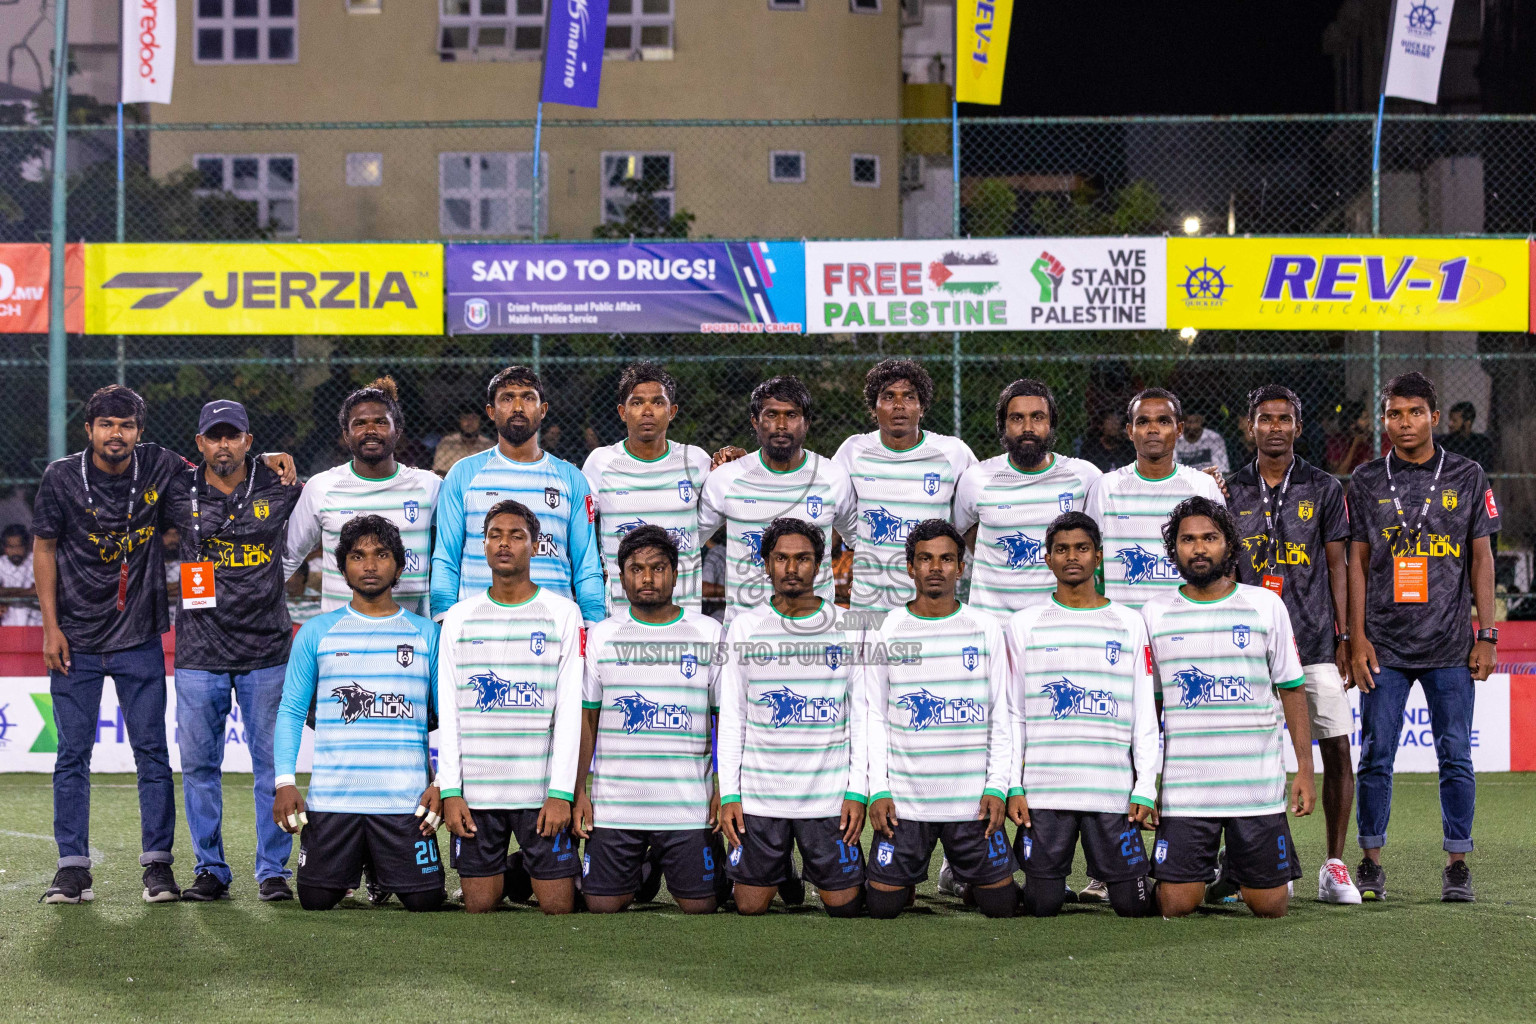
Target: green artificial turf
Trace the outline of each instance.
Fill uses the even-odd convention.
[[[1058,920],[990,921],[932,893],[938,861],[913,910],[893,922],[829,920],[814,905],[757,919],[684,917],[665,902],[603,919],[585,914],[551,920],[525,907],[474,919],[455,911],[423,916],[347,902],[329,913],[305,913],[296,903],[260,904],[251,874],[254,833],[248,775],[226,778],[226,845],[237,877],[231,902],[147,906],[141,900],[136,794],[131,776],[96,776],[92,820],[96,903],[46,907],[35,902],[52,875],[51,790],[46,775],[0,775],[6,822],[0,833],[0,1021],[114,1020],[389,1021],[807,1020],[878,1021],[1087,1020],[1498,1022],[1536,1019],[1536,776],[1481,776],[1473,863],[1476,905],[1440,904],[1439,812],[1433,776],[1398,776],[1388,857],[1389,898],[1384,904],[1347,908],[1312,902],[1321,851],[1321,816],[1292,823],[1304,870],[1289,919],[1256,921],[1241,906],[1221,907],[1182,921],[1118,920],[1107,908],[1070,906]],[[193,880],[185,826],[177,835],[179,881]]]

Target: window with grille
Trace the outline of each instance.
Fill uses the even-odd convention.
[[[258,224],[278,237],[295,237],[298,233],[298,202],[297,157],[292,154],[197,154],[192,161],[199,177],[199,191],[203,194],[226,193],[257,204]]]
[[[201,64],[257,63],[297,63],[297,0],[193,0],[194,62]]]
[[[498,235],[529,236],[533,235],[533,154],[526,152],[472,153],[440,153],[440,229],[444,235]],[[541,155],[539,186],[539,221],[541,232],[548,228],[548,152]]]

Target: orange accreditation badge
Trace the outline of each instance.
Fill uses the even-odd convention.
[[[1428,603],[1428,559],[1424,557],[1411,557],[1393,556],[1393,589],[1395,603]]]
[[[214,563],[210,561],[184,562],[180,564],[180,577],[182,600],[182,607],[186,609],[211,608],[216,607]]]

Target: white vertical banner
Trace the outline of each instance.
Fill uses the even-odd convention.
[[[1395,7],[1387,58],[1388,66],[1384,90],[1385,95],[1411,99],[1433,104],[1437,102],[1442,65],[1447,44],[1453,0],[1398,0]]]
[[[176,0],[122,0],[121,41],[121,103],[146,102],[170,104],[174,74],[176,42]]]

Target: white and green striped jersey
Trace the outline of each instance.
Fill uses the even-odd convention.
[[[983,794],[1005,799],[1013,774],[1012,726],[1007,697],[1008,657],[1002,626],[993,616],[961,604],[952,615],[927,619],[902,606],[888,613],[881,628],[864,634],[860,670],[868,704],[869,787],[872,800],[890,797],[898,818],[926,822],[974,821]]]
[[[1009,794],[1023,792],[1031,808],[1124,814],[1130,801],[1154,807],[1159,763],[1159,734],[1145,628],[1139,613],[1113,602],[1092,610],[1063,606],[1054,599],[1016,613],[1008,620],[1007,637],[1012,663],[1010,702],[1022,767]]]
[[[884,444],[878,431],[847,437],[832,460],[849,474],[859,507],[850,608],[855,611],[882,613],[903,606],[915,597],[914,586],[906,570],[905,544],[908,533],[922,521],[935,518],[951,521],[953,496],[961,475],[977,461],[967,444],[958,438],[923,430],[916,445],[906,450],[893,450]]]
[[[696,612],[703,600],[701,569],[704,544],[699,534],[699,495],[704,491],[704,478],[709,476],[709,453],[693,445],[668,442],[666,454],[649,462],[630,454],[623,441],[593,450],[581,468],[597,502],[598,531],[603,543],[603,569],[608,577],[608,615],[622,615],[629,610],[629,601],[619,580],[619,543],[629,531],[648,525],[661,527],[677,546],[677,587],[672,593],[673,603]]]
[[[673,621],[659,625],[640,621],[628,609],[595,625],[589,632],[582,706],[588,710],[600,709],[592,767],[592,798],[596,827],[637,830],[707,829],[711,791],[711,713],[718,705],[718,678],[723,657],[720,646],[724,628],[713,618],[684,608]]]
[[[976,526],[969,603],[1004,620],[1013,612],[1047,602],[1057,583],[1044,561],[1045,531],[1052,521],[1065,512],[1084,509],[1088,491],[1101,474],[1091,462],[1054,453],[1047,468],[1029,473],[1015,468],[1006,453],[978,463],[964,474],[955,493],[955,524],[962,534]]]
[[[1282,755],[1282,711],[1275,689],[1301,686],[1305,681],[1288,614],[1280,598],[1264,588],[1238,584],[1227,597],[1208,602],[1192,601],[1178,589],[1164,591],[1141,608],[1150,642],[1156,684],[1163,697],[1164,747],[1161,812],[1165,816],[1202,817],[1240,817],[1284,812],[1286,775]]]
[[[865,802],[867,794],[866,712],[864,690],[855,684],[853,664],[858,633],[845,632],[836,607],[825,599],[816,611],[801,617],[785,617],[766,600],[758,607],[740,612],[727,631],[720,684],[717,758],[721,803],[741,802],[745,814],[778,818],[820,818],[840,816],[844,798]]]
[[[405,551],[405,564],[394,594],[396,602],[411,612],[425,616],[429,615],[429,579],[432,527],[441,480],[435,473],[400,464],[392,477],[376,480],[358,476],[349,462],[317,474],[307,481],[288,523],[282,569],[285,579],[295,572],[318,543],[322,549],[321,612],[330,612],[349,603],[353,595],[336,564],[335,552],[342,526],[354,517],[377,514],[399,527]]]
[[[806,450],[799,467],[782,473],[769,469],[759,450],[713,470],[705,483],[699,509],[699,537],[709,539],[723,524],[726,528],[726,605],[723,620],[729,625],[738,613],[765,606],[774,593],[764,570],[760,549],[763,532],[776,517],[796,518],[820,526],[826,534],[825,553],[816,578],[815,593],[831,605],[835,594],[831,561],[833,528],[850,544],[854,541],[858,510],[857,499],[846,471],[831,461]]]
[[[1135,462],[1100,477],[1088,494],[1086,511],[1101,527],[1104,551],[1104,595],[1135,610],[1157,594],[1184,583],[1173,560],[1167,556],[1161,530],[1173,508],[1187,497],[1200,495],[1225,505],[1216,481],[1208,474],[1176,463],[1171,474],[1157,480],[1143,477]]]
[[[438,646],[437,704],[440,718],[437,780],[444,796],[462,795],[472,809],[538,809],[548,796],[572,801],[580,743],[583,662],[582,616],[577,604],[540,587],[532,597],[516,605],[501,604],[484,592],[454,604],[444,616]]]

